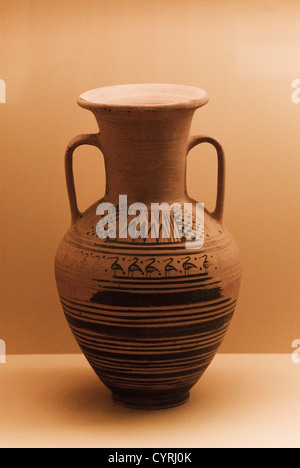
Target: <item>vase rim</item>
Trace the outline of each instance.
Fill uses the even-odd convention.
[[[193,86],[177,84],[155,83],[142,83],[140,84],[133,84],[117,85],[97,88],[85,92],[79,96],[78,103],[81,107],[89,109],[99,109],[115,111],[147,111],[151,110],[155,111],[172,110],[199,108],[207,103],[209,99],[208,94],[205,90]]]

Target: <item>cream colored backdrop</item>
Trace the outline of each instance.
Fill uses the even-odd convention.
[[[70,222],[63,163],[65,146],[75,134],[98,131],[93,116],[76,105],[77,96],[88,89],[115,84],[146,82],[181,83],[205,88],[210,96],[210,103],[195,113],[192,132],[213,135],[223,144],[227,157],[227,178],[225,223],[238,243],[242,254],[244,275],[239,304],[229,332],[221,348],[220,352],[291,352],[291,342],[300,336],[299,266],[300,212],[299,208],[300,156],[300,103],[292,102],[292,82],[300,77],[300,1],[288,0],[45,0],[0,0],[0,78],[6,82],[6,103],[0,103],[1,199],[1,301],[0,338],[6,340],[7,353],[58,353],[79,351],[64,319],[57,295],[53,270],[55,251]],[[216,190],[216,156],[208,144],[192,150],[189,157],[188,184],[190,194],[213,209]],[[76,150],[76,180],[80,206],[82,210],[101,196],[104,189],[104,168],[101,154],[96,149],[86,147]]]

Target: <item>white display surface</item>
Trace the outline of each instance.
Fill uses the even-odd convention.
[[[8,356],[6,364],[0,364],[0,448],[149,448],[243,448],[300,447],[300,364],[293,363],[291,355],[267,354],[219,354],[191,392],[191,399],[187,404],[173,409],[157,411],[144,411],[127,409],[113,403],[110,393],[98,379],[82,355],[30,355]]]

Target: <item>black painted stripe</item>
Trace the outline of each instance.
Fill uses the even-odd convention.
[[[118,277],[115,279],[109,279],[109,280],[93,278],[93,280],[99,283],[120,284],[128,284],[131,286],[135,286],[137,282],[141,285],[149,286],[149,281],[156,285],[170,286],[180,284],[201,283],[212,280],[214,278],[207,275],[192,275],[187,276],[180,276],[168,277],[163,280],[160,278],[153,278],[149,277],[146,281],[144,277],[136,277],[130,280],[127,275],[127,278]],[[217,281],[214,283],[219,283],[222,281]]]
[[[173,351],[169,353],[158,353],[150,355],[140,352],[135,355],[123,353],[116,354],[105,351],[101,351],[101,359],[110,359],[115,363],[119,362],[121,367],[123,361],[132,364],[138,362],[142,362],[146,365],[147,361],[156,362],[165,361],[166,359],[175,361],[178,357],[178,352]],[[198,355],[202,352],[211,352],[216,351],[219,345],[220,339],[218,342],[213,344],[208,344],[193,350],[182,350],[181,355],[186,358],[192,358]],[[81,344],[81,349],[85,352],[91,352],[90,347]]]
[[[121,291],[123,292],[116,291],[112,294],[108,291],[100,290],[90,298],[90,302],[103,305],[118,306],[122,304],[123,307],[150,307],[159,307],[176,305],[193,304],[215,300],[222,297],[222,291],[220,287],[213,287],[215,288],[203,289],[199,289],[191,291],[187,291],[184,293],[175,291],[171,293],[156,293],[158,294],[129,292]]]
[[[205,316],[200,319],[198,313],[186,315],[179,315],[172,317],[155,317],[157,318],[150,317],[128,316],[118,316],[106,315],[102,314],[97,317],[97,319],[88,317],[80,317],[81,321],[86,323],[103,324],[109,324],[118,323],[124,326],[132,325],[145,326],[152,326],[160,324],[161,326],[170,324],[170,326],[175,323],[179,323],[186,324],[189,322],[204,322],[209,321],[214,318],[224,316],[234,311],[234,306],[230,308],[225,309],[221,312],[213,313],[208,314],[206,318],[204,313],[203,315]],[[77,314],[73,314],[66,310],[67,315],[78,318]]]
[[[106,244],[102,242],[97,243],[93,242],[89,243],[87,241],[84,245],[84,250],[105,253],[107,253],[107,250],[118,250],[118,252],[123,251],[133,251],[134,253],[138,250],[139,256],[149,256],[149,253],[141,254],[141,248],[146,251],[146,250],[150,250],[150,252],[155,252],[155,256],[164,255],[164,254],[159,252],[162,250],[168,252],[181,251],[186,254],[190,250],[185,248],[185,243],[152,243],[154,244],[146,243],[139,243],[135,244],[123,242],[118,243],[114,244]],[[82,240],[78,235],[78,242],[74,239],[68,238],[68,244],[78,249],[82,249],[83,245]],[[204,251],[204,245],[201,249],[192,249],[197,252]]]
[[[80,342],[87,345],[96,350],[100,349],[111,350],[117,353],[126,351],[135,353],[141,351],[148,354],[165,351],[173,350],[175,351],[188,348],[195,349],[202,343],[206,342],[213,339],[216,340],[223,337],[227,330],[228,325],[226,325],[212,334],[211,332],[186,338],[177,337],[171,341],[170,339],[153,342],[145,341],[146,342],[129,341],[125,339],[120,340],[110,339],[112,340],[104,339],[102,335],[95,335],[90,333],[85,330],[76,329],[73,325],[72,329],[73,333]]]
[[[212,358],[215,354],[215,349],[209,351],[205,351],[201,349],[192,357],[185,357],[177,356],[176,359],[170,359],[169,355],[166,354],[164,359],[158,362],[152,362],[151,357],[146,360],[148,361],[138,362],[132,361],[121,362],[122,368],[131,368],[133,364],[138,367],[145,369],[152,366],[156,368],[157,366],[166,367],[177,367],[177,365],[188,365],[191,363],[195,363],[206,362]],[[108,366],[108,368],[114,367],[119,368],[120,364],[120,360],[116,358],[107,357],[103,357],[101,353],[95,353],[88,350],[86,352],[86,358],[93,359],[94,363]]]
[[[165,355],[172,353],[179,355],[186,352],[195,352],[208,346],[216,343],[223,339],[227,330],[226,326],[219,331],[212,333],[203,340],[200,339],[193,343],[188,343],[184,345],[176,342],[176,346],[168,346],[170,347],[162,346],[151,346],[150,343],[148,349],[132,345],[131,347],[122,347],[122,341],[120,340],[119,346],[106,346],[101,342],[93,341],[89,339],[89,335],[80,335],[77,331],[72,328],[73,333],[78,339],[79,344],[84,346],[90,349],[92,353],[100,353],[105,352],[110,353],[113,357],[122,354],[129,354],[134,357],[135,353],[137,352],[150,357],[158,353],[162,353]]]
[[[124,335],[128,338],[129,337],[146,338],[150,339],[152,337],[157,338],[161,336],[164,337],[187,336],[194,334],[212,331],[217,329],[230,322],[233,315],[233,311],[222,317],[217,317],[211,320],[200,322],[196,320],[184,326],[178,324],[178,323],[173,324],[167,323],[165,327],[160,324],[154,325],[154,324],[143,326],[140,324],[127,324],[120,325],[119,323],[101,324],[90,321],[85,321],[71,316],[65,311],[66,318],[71,326],[96,333],[104,333],[108,336],[116,337],[117,336],[122,338]]]
[[[101,289],[109,291],[113,294],[115,291],[120,292],[128,292],[132,293],[133,292],[139,294],[174,294],[174,288],[165,286],[160,288],[154,287],[155,288],[148,287],[144,288],[140,287],[136,287],[134,288],[129,286],[105,286],[99,285]],[[193,291],[197,291],[201,288],[203,289],[220,284],[220,282],[212,282],[210,283],[202,284],[184,285],[180,287],[178,285],[176,288],[176,292],[179,291],[183,294],[187,292],[187,293]]]
[[[174,311],[169,309],[162,312],[155,309],[151,310],[147,309],[142,311],[133,311],[129,309],[121,310],[118,311],[114,310],[101,309],[101,311],[96,308],[92,310],[90,309],[86,311],[85,309],[64,304],[64,308],[69,314],[87,321],[94,320],[99,320],[107,318],[111,320],[136,320],[140,321],[155,320],[173,320],[179,317],[184,319],[197,316],[200,318],[214,316],[212,315],[221,314],[235,306],[234,302],[219,307],[207,310],[208,309],[198,309],[195,307],[192,309],[180,310],[174,309]]]
[[[100,313],[97,311],[107,311],[118,312],[122,313],[129,310],[119,306],[119,308],[115,307],[111,309],[107,309],[107,307],[103,307],[99,304],[95,305],[91,305],[90,301],[82,301],[80,302],[65,298],[61,295],[60,297],[62,304],[68,306],[68,304],[72,304],[74,306],[74,310],[85,312],[87,308],[87,311],[95,311],[96,314]],[[225,305],[226,303],[235,304],[237,300],[231,301],[231,297],[219,300],[209,302],[205,304],[196,304],[198,305],[190,304],[185,304],[183,308],[177,305],[169,306],[174,310],[179,311],[204,309],[206,310],[212,307]],[[134,312],[149,312],[149,310],[144,308],[139,309],[135,308]],[[157,312],[166,312],[171,311],[169,307],[165,308],[160,308]],[[153,312],[156,310],[154,308]]]

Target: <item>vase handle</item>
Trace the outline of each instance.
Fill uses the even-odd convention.
[[[97,134],[87,134],[79,135],[73,138],[70,142],[67,148],[65,155],[65,169],[67,188],[69,199],[71,214],[72,221],[72,225],[75,224],[78,219],[82,214],[78,208],[77,199],[74,180],[73,165],[73,154],[75,149],[80,146],[85,144],[98,147],[101,150],[98,137],[99,133]]]
[[[211,214],[216,220],[222,223],[224,207],[225,185],[225,157],[223,149],[221,145],[218,141],[211,137],[207,136],[191,136],[188,141],[187,154],[193,148],[197,145],[201,143],[210,143],[216,148],[218,160],[218,171],[217,194],[216,205],[215,210]]]

